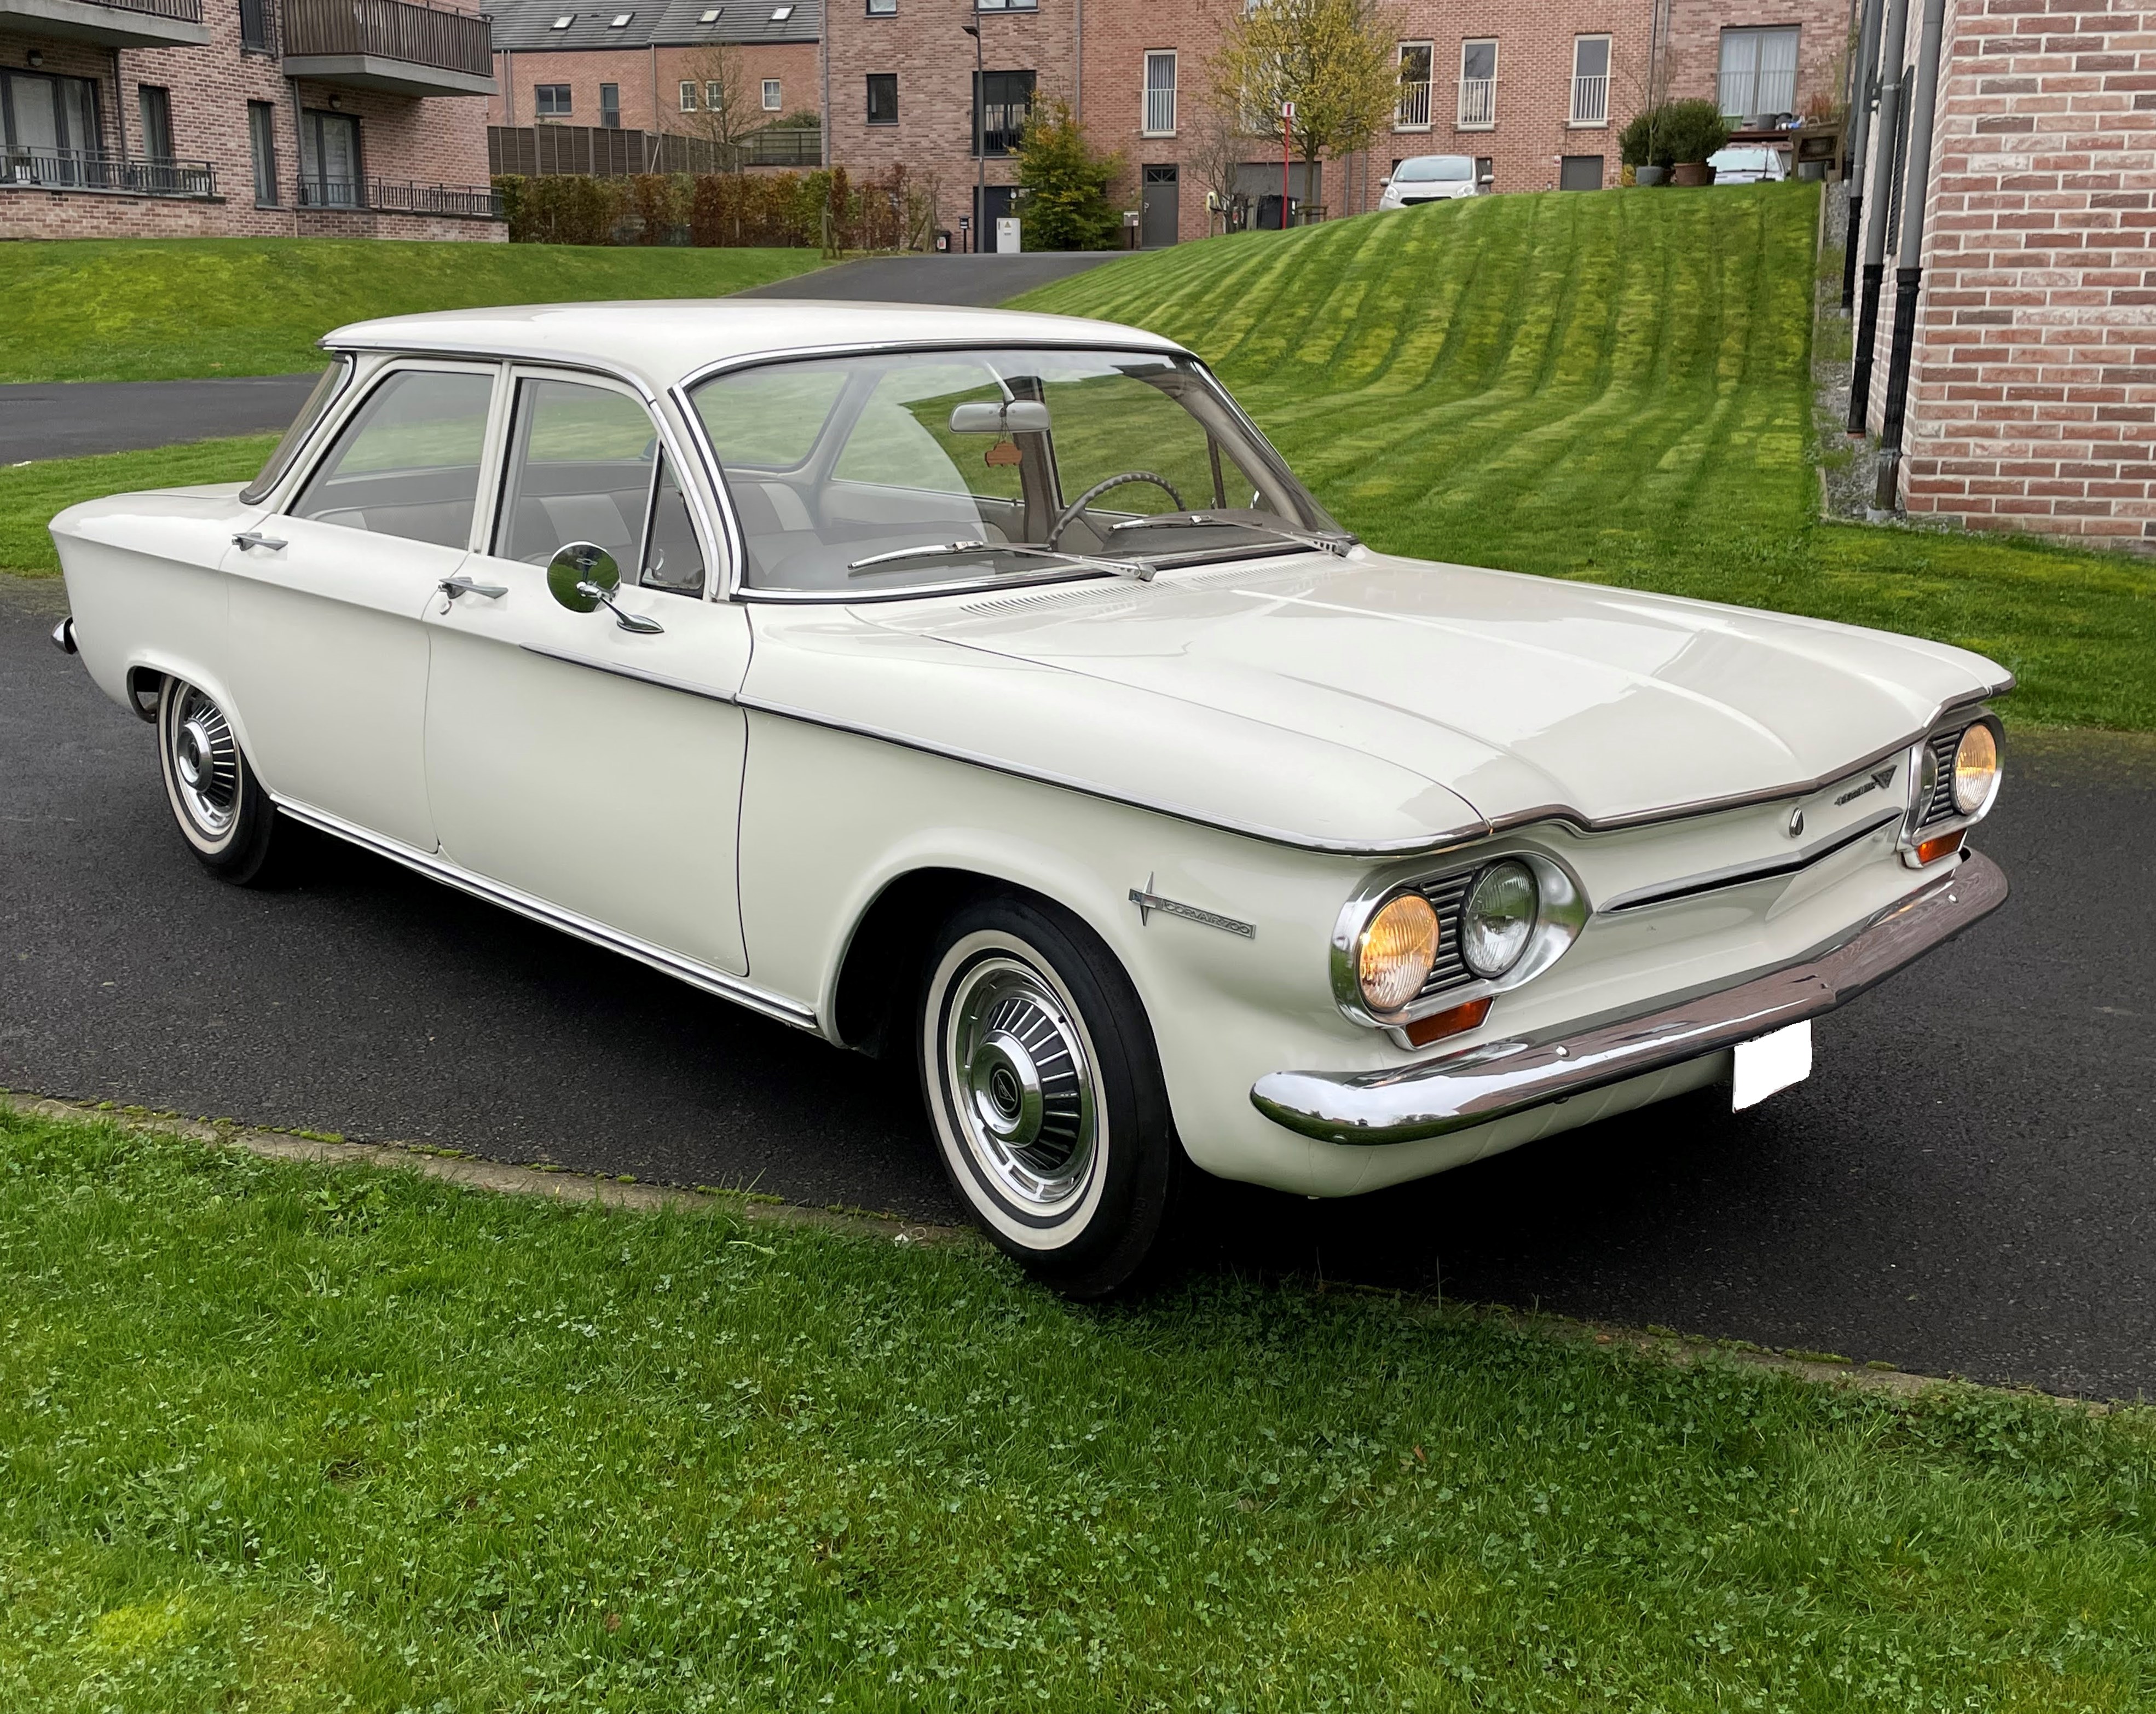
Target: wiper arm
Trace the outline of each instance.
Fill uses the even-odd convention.
[[[1350,535],[1325,536],[1274,525],[1193,511],[1133,518],[1110,526],[1110,533],[1139,528],[1224,527],[1256,530],[1342,557],[1359,539]]]
[[[922,559],[980,552],[993,552],[1044,558],[1103,570],[1141,581],[1151,581],[1158,567],[1147,561],[1110,559],[1016,543],[969,540],[896,550],[873,555],[848,563],[849,576],[872,573],[881,568]]]

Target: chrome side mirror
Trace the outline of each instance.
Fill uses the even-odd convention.
[[[573,612],[588,614],[604,604],[621,629],[641,634],[661,634],[665,627],[654,619],[625,612],[612,598],[621,580],[617,562],[609,552],[590,542],[572,542],[559,548],[547,568],[548,591],[560,604]]]

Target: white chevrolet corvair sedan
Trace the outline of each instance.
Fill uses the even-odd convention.
[[[108,693],[152,723],[173,816],[201,862],[240,883],[266,872],[286,819],[326,832],[842,1045],[911,1060],[951,1179],[997,1243],[1070,1292],[1112,1290],[1152,1248],[1188,1166],[1316,1197],[1369,1192],[1711,1084],[1746,1106],[1810,1070],[1810,1023],[1999,906],[2002,875],[1963,843],[1999,789],[2000,667],[1959,649],[1842,625],[1376,553],[1329,518],[1199,359],[1168,340],[1113,324],[974,310],[732,301],[507,308],[375,321],[332,333],[322,384],[254,484],[126,495],[71,508],[54,521],[73,613],[57,634]]]

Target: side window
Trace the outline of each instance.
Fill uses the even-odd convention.
[[[292,516],[449,547],[465,547],[473,521],[493,380],[482,373],[399,370],[379,384],[346,425],[290,509]]]
[[[502,506],[495,526],[495,555],[537,565],[547,564],[562,546],[578,541],[593,542],[613,553],[624,573],[647,587],[687,594],[702,593],[705,568],[685,500],[660,450],[654,428],[643,406],[613,389],[576,382],[527,377],[518,383]]]

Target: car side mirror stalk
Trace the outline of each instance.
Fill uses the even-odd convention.
[[[619,583],[619,570],[613,554],[590,542],[572,542],[559,548],[549,564],[547,574],[548,590],[558,603],[575,613],[589,613],[603,605],[613,615],[619,628],[639,634],[660,634],[665,628],[656,620],[623,610],[612,598]]]

